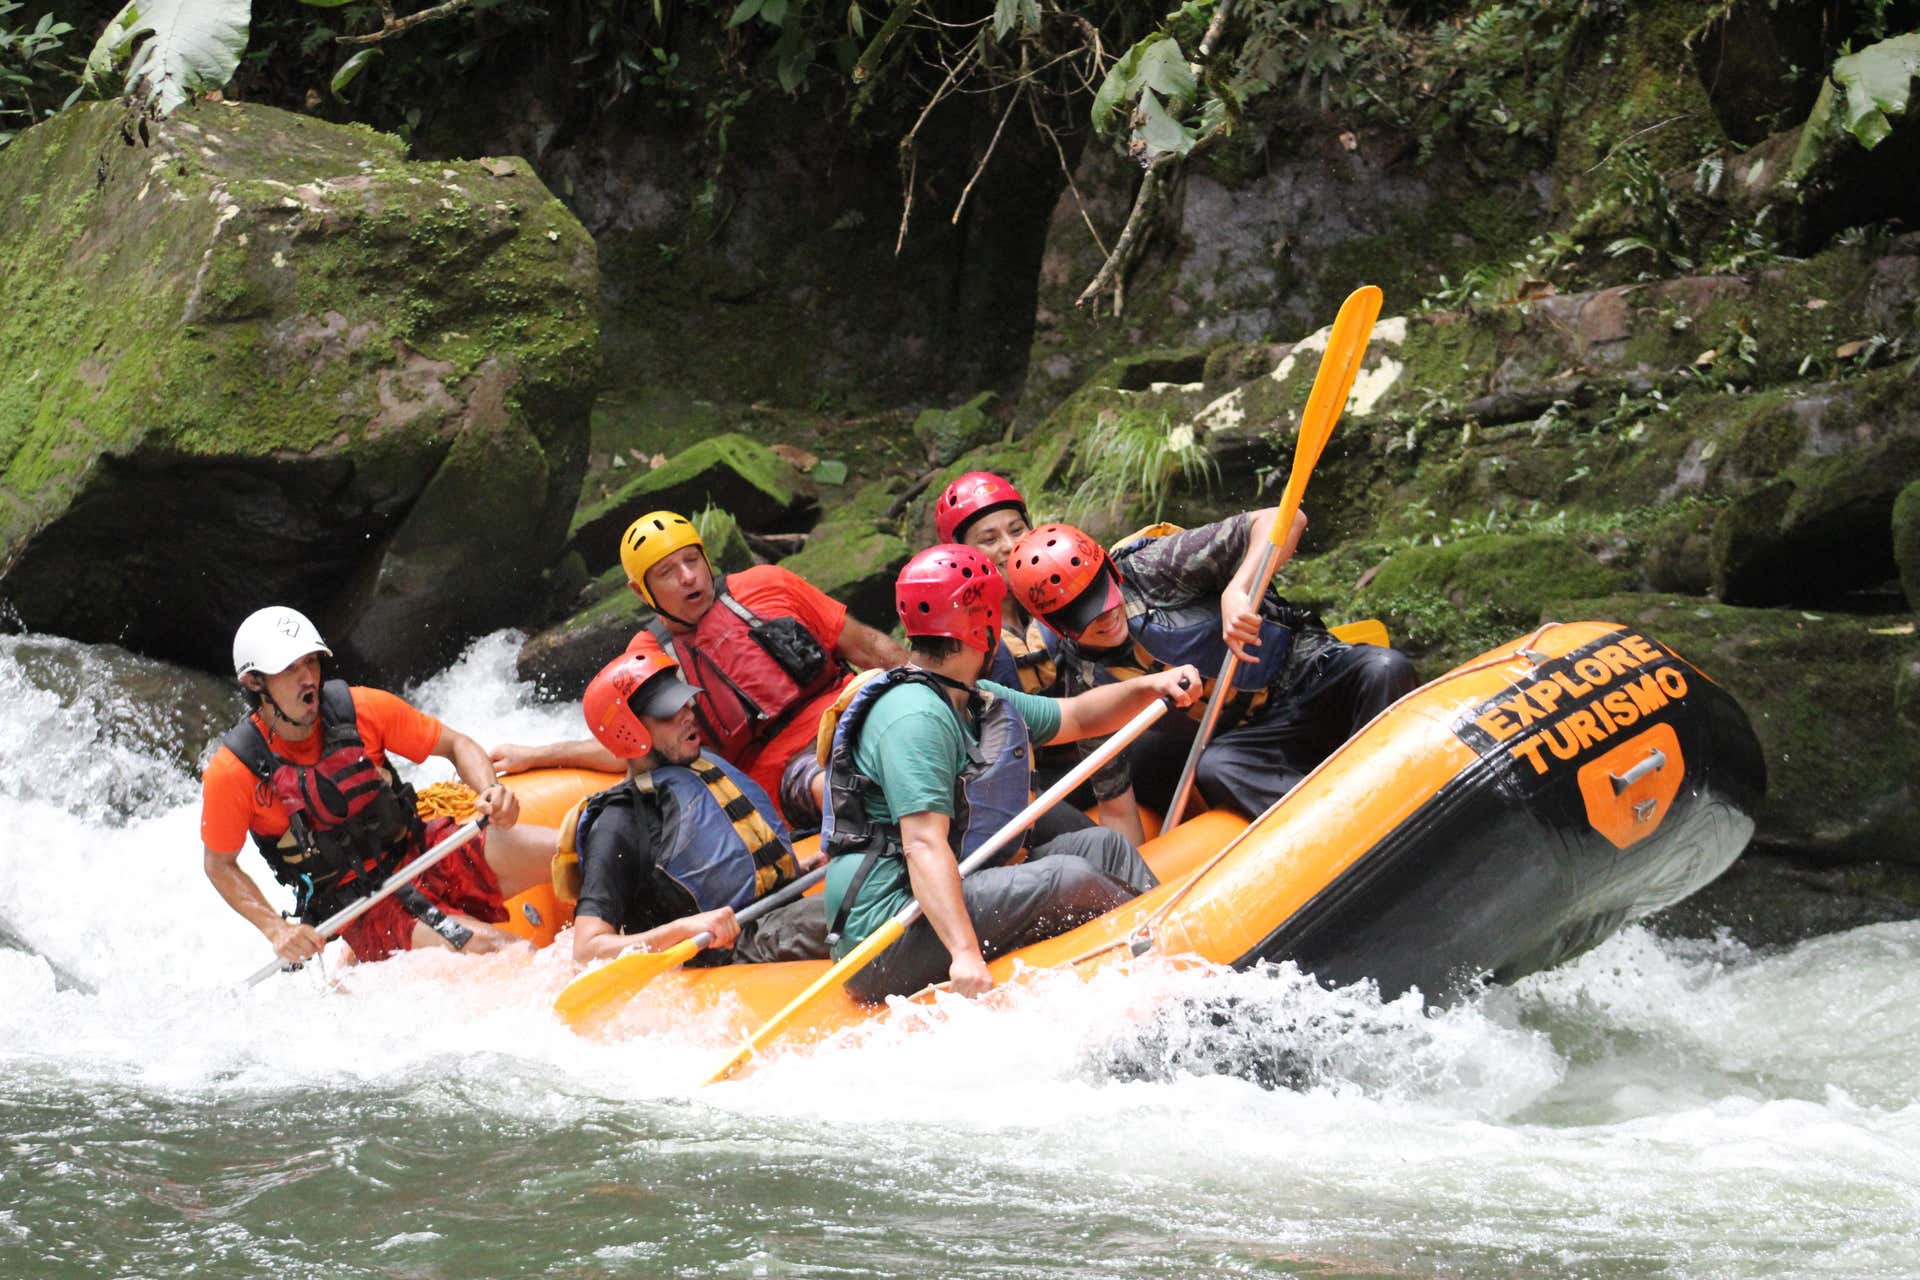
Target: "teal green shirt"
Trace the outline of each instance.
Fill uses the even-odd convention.
[[[856,768],[881,789],[869,802],[869,817],[878,823],[895,823],[900,816],[929,811],[953,817],[955,786],[978,739],[936,692],[922,685],[902,685],[883,693],[869,710],[854,757]],[[912,895],[905,860],[884,857],[878,861],[858,892],[833,955],[838,959],[900,910]],[[1061,723],[1060,702],[983,680],[977,683],[981,691],[1009,701],[1026,725],[1033,744],[1045,744],[1057,734]],[[828,919],[834,919],[862,857],[844,856],[830,860],[823,893]]]

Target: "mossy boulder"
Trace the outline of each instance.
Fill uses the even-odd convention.
[[[996,398],[993,392],[985,392],[952,409],[927,409],[918,414],[911,428],[912,436],[923,448],[929,461],[935,465],[946,465],[968,450],[990,442],[999,436],[1001,428],[986,411]]]
[[[1491,534],[1465,537],[1441,546],[1413,546],[1390,556],[1351,601],[1347,613],[1376,615],[1387,624],[1397,646],[1420,658],[1424,668],[1439,671],[1537,625],[1544,612],[1575,620],[1588,615],[1560,610],[1560,603],[1619,589],[1620,575],[1564,536]]]
[[[415,163],[395,138],[262,107],[206,103],[130,130],[117,103],[80,105],[20,135],[0,156],[0,538],[1,589],[25,626],[223,670],[233,625],[255,607],[277,600],[311,612],[350,669],[384,677],[429,669],[474,634],[510,623],[543,602],[542,572],[560,556],[584,458],[586,417],[598,365],[595,246],[520,159]]]
[[[666,509],[692,517],[710,506],[722,508],[747,526],[760,530],[788,526],[809,501],[798,473],[763,444],[739,433],[722,433],[675,454],[664,465],[633,477],[602,499],[576,512],[570,532],[571,546],[596,573],[618,562],[620,537],[631,522],[650,511]]]
[[[562,701],[579,698],[593,674],[624,650],[634,635],[654,616],[628,587],[625,574],[617,567],[595,580],[583,595],[584,603],[566,619],[531,636],[523,645],[516,659],[517,677],[535,685],[542,696]]]
[[[1902,586],[1909,608],[1920,613],[1920,480],[1916,480],[1903,488],[1895,501],[1892,518],[1892,531],[1894,555]]]
[[[1616,621],[1643,629],[1687,658],[1734,696],[1748,713],[1767,757],[1768,793],[1758,815],[1757,848],[1835,863],[1874,859],[1920,864],[1920,641],[1910,616],[1880,617],[1729,607],[1698,598],[1640,595],[1568,602],[1555,612],[1570,616]]]
[[[780,565],[802,577],[828,595],[844,603],[855,618],[883,632],[891,632],[895,619],[893,604],[894,579],[914,550],[902,537],[870,521],[827,522],[813,530],[803,550],[780,561]]]
[[[1892,531],[1897,497],[1920,471],[1920,385],[1891,370],[1865,389],[1833,388],[1797,399],[1780,425],[1781,455],[1754,470],[1778,474],[1735,500],[1720,519],[1713,533],[1712,564],[1715,595],[1733,604],[1833,603],[1851,589],[1874,587],[1898,574]]]

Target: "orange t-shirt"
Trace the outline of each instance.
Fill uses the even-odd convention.
[[[203,775],[201,833],[204,846],[218,853],[239,853],[249,831],[271,839],[284,834],[289,824],[287,815],[263,784],[224,743],[212,756]],[[370,760],[384,767],[388,750],[418,763],[431,754],[442,733],[442,723],[392,694],[376,689],[355,686],[350,689],[359,733]],[[318,725],[308,737],[297,742],[269,737],[270,748],[296,765],[314,765],[320,758],[323,735]],[[251,718],[264,735],[267,725],[257,713]]]
[[[836,650],[847,619],[847,608],[793,572],[775,565],[763,565],[726,575],[727,591],[759,618],[794,617],[831,653]],[[822,693],[747,759],[732,761],[778,801],[780,776],[787,761],[802,747],[812,748],[821,716],[839,693],[838,685]],[[652,632],[642,629],[630,642],[627,653],[651,656],[662,652]],[[711,607],[725,608],[716,601]]]

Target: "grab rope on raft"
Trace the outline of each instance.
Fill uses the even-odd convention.
[[[445,817],[461,822],[472,816],[478,797],[477,792],[462,782],[448,781],[431,784],[416,791],[416,812],[422,821]]]

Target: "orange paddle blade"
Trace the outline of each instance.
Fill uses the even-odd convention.
[[[583,974],[571,982],[554,1001],[554,1010],[569,1026],[577,1030],[599,1015],[629,1000],[656,977],[685,963],[701,949],[689,938],[662,952],[629,952],[601,967]]]
[[[1342,305],[1334,323],[1300,423],[1293,465],[1270,534],[1274,546],[1284,546],[1303,496],[1306,485],[1350,394],[1384,300],[1380,288],[1369,285],[1355,290]]]
[[[736,1073],[801,1012],[826,993],[842,988],[849,979],[901,936],[912,919],[917,917],[917,903],[892,917],[748,1038],[739,1051],[705,1082],[710,1085],[727,1079]]]
[[[1349,644],[1366,644],[1390,648],[1390,638],[1388,630],[1384,623],[1376,619],[1366,619],[1332,627],[1329,632],[1337,639]]]

